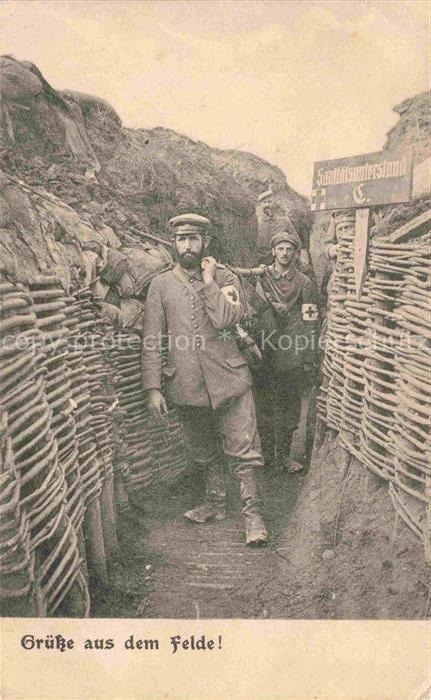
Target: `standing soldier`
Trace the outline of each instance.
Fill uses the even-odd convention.
[[[266,274],[257,286],[257,292],[264,305],[260,309],[262,332],[261,346],[263,353],[263,383],[267,398],[267,406],[272,406],[272,415],[266,414],[261,430],[266,461],[271,461],[275,458],[280,469],[292,472],[302,469],[303,465],[290,459],[290,451],[293,434],[298,426],[301,410],[302,393],[312,385],[318,364],[318,322],[317,291],[312,281],[296,268],[295,261],[300,242],[295,233],[285,231],[274,235],[271,240],[271,245],[274,263],[266,270]]]
[[[324,302],[324,307],[327,310],[331,288],[331,280],[339,250],[343,235],[354,230],[355,226],[355,211],[350,208],[345,210],[333,211],[329,220],[323,251],[319,257],[317,264],[317,274],[319,281],[320,294]]]
[[[231,329],[242,318],[243,312],[237,279],[230,271],[220,268],[212,257],[204,257],[209,220],[196,214],[183,214],[170,220],[177,263],[174,269],[160,274],[150,284],[146,304],[143,346],[143,386],[146,391],[149,410],[159,420],[168,408],[161,390],[161,374],[164,374],[167,398],[178,406],[193,461],[207,473],[205,502],[184,515],[191,521],[201,523],[211,519],[225,519],[225,493],[222,464],[220,458],[219,437],[228,462],[239,482],[247,545],[258,545],[267,542],[267,533],[263,518],[263,507],[258,487],[256,469],[263,466],[251,386],[251,376],[245,360],[239,351]],[[161,340],[164,335],[168,340],[167,365],[162,369]]]

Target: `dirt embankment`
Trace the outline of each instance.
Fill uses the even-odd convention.
[[[367,470],[341,446],[332,431],[328,431],[320,449],[316,451],[287,528],[279,538],[277,551],[280,556],[273,580],[262,593],[261,599],[271,618],[355,619],[424,619],[430,610],[429,566],[425,565],[422,544],[396,515],[388,494],[387,483]]]
[[[104,99],[67,90],[60,92],[52,88],[33,64],[4,56],[0,61],[1,82],[0,133],[0,166],[7,173],[18,177],[30,185],[42,186],[70,206],[84,219],[95,226],[108,225],[118,235],[136,229],[165,236],[169,218],[178,213],[193,210],[211,218],[219,252],[224,260],[244,263],[253,261],[257,232],[255,209],[256,199],[271,183],[289,208],[294,209],[299,217],[306,216],[307,201],[289,187],[283,173],[277,168],[251,154],[235,151],[221,151],[165,128],[145,129],[126,129],[114,109]]]

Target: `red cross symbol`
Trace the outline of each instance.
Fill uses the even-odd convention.
[[[311,199],[311,211],[321,210],[325,209],[326,203],[325,204],[326,191],[325,187],[324,188],[316,189],[312,190]]]
[[[233,305],[238,306],[240,305],[240,299],[238,290],[236,289],[234,285],[227,285],[222,288],[222,292],[228,302]]]
[[[304,320],[317,320],[317,305],[315,304],[303,304],[302,307],[302,316]]]

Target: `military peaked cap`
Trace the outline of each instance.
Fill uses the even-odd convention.
[[[210,226],[210,220],[200,215],[192,213],[177,215],[169,220],[169,225],[173,234],[177,234],[194,233],[198,232],[204,235]]]
[[[334,211],[331,215],[336,225],[338,225],[343,222],[343,223],[348,222],[355,222],[355,213],[354,209],[346,209],[344,210],[340,210]]]
[[[273,248],[282,242],[287,242],[293,245],[297,248],[300,248],[301,242],[297,234],[292,232],[284,231],[285,232],[280,232],[273,235],[271,239],[271,247]]]

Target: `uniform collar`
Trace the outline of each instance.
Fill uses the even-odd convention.
[[[297,270],[294,264],[284,272],[278,272],[275,268],[275,263],[273,263],[270,267],[271,272],[274,278],[278,280],[279,279],[283,279],[292,280],[295,275],[297,271]]]
[[[202,282],[202,277],[200,271],[193,271],[192,273],[188,273],[178,262],[175,266],[173,272],[177,278],[181,280],[187,284],[196,281]]]
[[[183,270],[185,274],[186,274],[190,281],[196,281],[194,280],[201,281],[202,281],[202,275],[200,271],[196,271],[188,272],[187,270]]]

